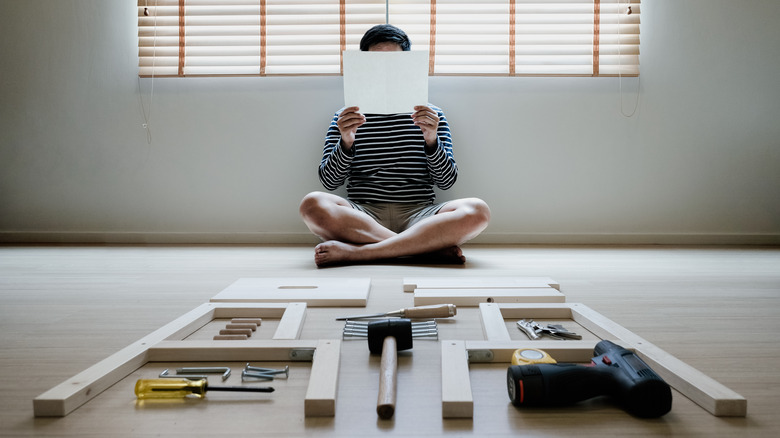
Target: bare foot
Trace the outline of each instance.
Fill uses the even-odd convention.
[[[465,264],[466,259],[462,252],[461,248],[457,246],[453,246],[429,253],[414,256],[414,259],[424,263],[435,264]]]
[[[315,247],[315,262],[318,267],[320,267],[359,260],[357,253],[358,246],[345,243],[338,241],[332,240],[321,243]]]
[[[321,243],[315,247],[315,262],[318,267],[322,267],[335,265],[365,262],[372,259],[363,251],[361,251],[361,246],[355,245],[333,240]],[[458,245],[450,247],[428,253],[410,256],[399,257],[394,259],[384,259],[384,261],[391,262],[408,262],[430,264],[464,264],[466,259]]]

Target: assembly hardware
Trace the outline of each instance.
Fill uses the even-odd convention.
[[[294,349],[290,350],[289,355],[289,359],[292,361],[312,361],[315,353],[315,349],[311,348],[303,348],[299,349]]]
[[[191,380],[196,380],[207,379],[207,375],[194,375],[196,374],[188,375],[177,375],[169,374],[169,369],[165,369],[159,374],[159,378],[185,378]]]
[[[411,327],[412,337],[417,338],[431,338],[438,339],[438,332],[436,320],[431,321],[427,321],[411,322]],[[365,321],[346,321],[343,333],[343,338],[363,338],[368,337],[368,328],[369,322]]]
[[[494,357],[493,351],[488,349],[482,350],[468,350],[468,360],[470,363],[487,362],[492,362]]]
[[[254,372],[244,370],[242,373],[242,381],[251,380],[255,380],[270,381],[274,380],[274,375],[264,373]]]
[[[176,370],[177,374],[196,374],[200,373],[211,374],[222,374],[222,381],[226,380],[230,375],[231,371],[229,367],[185,367],[183,368],[179,368]]]
[[[557,324],[546,325],[542,325],[532,320],[523,319],[517,322],[517,326],[532,340],[537,340],[543,335],[547,335],[555,339],[561,340],[570,339],[582,339],[582,336],[566,329],[561,325]]]
[[[268,368],[252,367],[248,362],[243,371],[256,372],[268,375],[276,375],[283,374],[287,377],[289,377],[289,366],[287,366],[283,369],[274,369]]]

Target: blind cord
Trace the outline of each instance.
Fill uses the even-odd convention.
[[[620,31],[621,23],[620,18],[622,14],[621,0],[618,0],[618,42],[618,72],[619,82],[620,108],[621,114],[625,117],[630,118],[634,116],[638,108],[641,95],[639,87],[640,85],[641,77],[637,75],[637,96],[635,101],[633,110],[628,114],[626,113],[624,108],[622,66],[621,41],[621,29]],[[626,15],[630,15],[632,11],[630,4],[626,11]]]
[[[157,27],[157,0],[155,0],[154,11],[154,24],[153,45],[152,70],[150,86],[149,107],[148,115],[144,105],[141,87],[140,73],[137,79],[138,83],[139,97],[144,122],[142,124],[142,128],[146,130],[148,144],[152,143],[151,125],[154,90],[154,78],[156,57]],[[144,15],[148,17],[148,0],[146,0],[144,10]]]

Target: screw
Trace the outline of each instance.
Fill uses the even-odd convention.
[[[249,371],[244,370],[242,373],[242,382],[249,379],[254,380],[258,380],[269,381],[274,380],[274,376],[269,374],[261,373],[257,373]]]

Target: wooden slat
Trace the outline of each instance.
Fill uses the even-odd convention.
[[[509,341],[511,338],[509,334],[499,307],[497,305],[484,303],[479,305],[481,321],[482,321],[483,333],[486,339],[493,341]]]
[[[475,289],[479,288],[483,289],[520,288],[541,288],[552,287],[560,292],[560,285],[554,280],[548,277],[471,277],[404,277],[403,282],[405,292],[414,292],[419,289]]]
[[[341,341],[337,340],[322,340],[317,343],[317,347],[312,366],[310,379],[305,398],[304,407],[306,417],[334,417],[336,407],[336,395],[338,387]]]
[[[474,405],[471,385],[462,383],[469,380],[469,373],[468,358],[464,341],[446,341],[441,342],[441,369],[442,391],[442,418],[472,418]]]
[[[529,318],[540,319],[572,319],[572,315],[571,306],[575,303],[501,303],[498,306],[504,319],[525,319]]]
[[[649,365],[657,374],[678,391],[715,416],[732,416],[743,417],[747,415],[747,402],[745,398],[706,375],[611,320],[583,305],[579,305],[572,310],[575,321],[582,325],[590,323],[597,325],[607,330],[620,340],[624,347],[631,346],[636,350],[637,355]]]
[[[414,293],[414,302],[415,306],[438,304],[454,304],[461,307],[475,307],[483,303],[541,303],[564,302],[567,298],[553,287],[545,288],[506,288],[484,289],[417,289]]]
[[[472,363],[480,362],[503,363],[509,363],[515,350],[523,348],[532,348],[545,351],[558,362],[565,363],[589,363],[593,356],[593,349],[600,340],[568,340],[564,341],[554,340],[520,341],[496,341],[486,340],[484,341],[466,341],[465,346],[468,351],[490,350],[492,354],[489,359],[471,359]]]
[[[274,340],[286,340],[299,339],[305,318],[307,305],[304,303],[290,303],[287,308],[281,320],[273,337]]]

